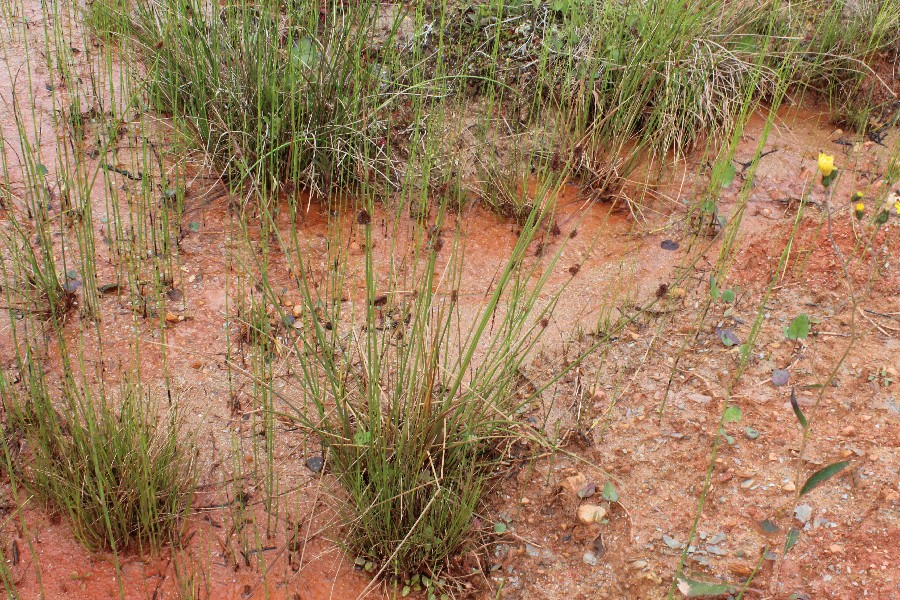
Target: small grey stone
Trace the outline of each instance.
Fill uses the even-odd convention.
[[[812,507],[807,504],[801,504],[795,508],[794,513],[794,517],[800,522],[804,524],[808,522],[812,514]]]
[[[787,370],[778,369],[774,369],[771,376],[771,383],[776,387],[780,387],[785,385],[788,383],[790,376],[790,372]]]
[[[541,553],[539,549],[527,542],[525,548],[528,555],[534,557],[538,557]]]
[[[599,562],[597,556],[593,552],[587,551],[589,552],[585,552],[582,558],[583,562],[591,566],[597,566]]]
[[[744,481],[741,485],[742,488],[746,489],[752,487],[755,482],[755,480],[751,478]]]
[[[679,549],[683,546],[681,543],[667,535],[663,534],[662,539],[663,543],[670,548],[675,549]]]
[[[648,565],[647,561],[643,560],[637,560],[631,563],[631,564],[633,568],[638,569],[644,569]]]
[[[306,467],[316,474],[322,471],[324,465],[324,461],[322,457],[318,456],[309,457],[305,462]]]
[[[706,551],[717,556],[725,556],[729,553],[727,551],[715,545],[708,544],[706,547]]]
[[[707,543],[715,545],[722,543],[726,539],[726,535],[720,532],[712,536]]]

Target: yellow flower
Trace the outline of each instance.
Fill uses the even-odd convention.
[[[823,153],[819,153],[818,158],[818,165],[819,169],[824,177],[829,177],[833,173],[834,169],[834,156]]]
[[[855,208],[856,212],[864,212],[865,208],[865,207],[864,203],[860,202],[855,205]]]
[[[900,201],[897,201],[894,205],[895,210],[898,215],[900,215]]]

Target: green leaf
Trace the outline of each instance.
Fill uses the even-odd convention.
[[[507,526],[506,524],[501,522],[497,522],[496,524],[495,522],[493,529],[495,534],[502,534],[506,532],[507,530]]]
[[[729,187],[733,182],[735,178],[736,172],[735,166],[733,162],[729,161],[729,162],[723,169],[721,173],[721,183],[722,187]]]
[[[806,482],[802,487],[800,491],[800,496],[805,495],[838,473],[851,463],[849,461],[842,461],[827,466],[814,473]]]
[[[800,408],[796,397],[795,388],[792,387],[791,396],[790,400],[794,412],[798,420],[803,428],[806,429],[808,426],[808,422],[805,416]]]
[[[723,422],[727,423],[739,421],[742,417],[742,413],[739,407],[735,405],[731,405],[726,408],[723,417]]]
[[[195,221],[189,223],[189,229],[193,232],[198,232],[200,229],[200,223]]]
[[[318,60],[318,51],[316,43],[312,38],[305,36],[293,45],[292,50],[292,59],[305,68],[311,68]]]
[[[607,481],[602,491],[602,497],[606,500],[610,502],[618,502],[619,498],[619,495],[614,485],[611,481]]]
[[[709,214],[713,214],[716,209],[716,205],[714,200],[705,200],[701,205],[701,209],[704,213]]]
[[[715,597],[735,593],[736,587],[731,585],[719,583],[711,583],[693,580],[683,576],[678,577],[677,586],[680,592],[687,597]]]
[[[38,163],[36,166],[36,170],[38,174],[42,177],[44,177],[48,175],[48,169],[45,165]]]
[[[785,556],[792,549],[799,539],[800,531],[797,529],[792,527],[788,532],[785,545],[784,554]]]
[[[367,445],[372,439],[371,432],[367,431],[358,431],[354,436],[354,442],[358,445]]]
[[[411,591],[411,587],[407,585],[402,588],[401,593],[401,597],[405,597],[409,595]]]
[[[809,315],[802,313],[793,319],[788,327],[784,329],[784,335],[789,339],[795,340],[798,339],[806,339],[809,333],[810,325]]]
[[[726,303],[732,303],[735,299],[735,292],[731,289],[727,289],[722,291],[721,295],[721,299]]]
[[[720,291],[717,283],[717,279],[714,275],[710,275],[710,292],[711,296],[715,301],[720,295]]]

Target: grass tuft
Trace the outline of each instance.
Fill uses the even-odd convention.
[[[29,367],[27,400],[21,403],[9,393],[5,399],[13,436],[11,447],[25,448],[10,476],[19,476],[31,490],[54,510],[68,516],[75,535],[83,545],[94,551],[134,549],[150,552],[171,541],[190,505],[195,485],[195,468],[193,448],[181,438],[174,408],[160,422],[155,405],[140,388],[123,384],[118,410],[107,397],[96,397],[71,385],[67,386],[61,411],[55,407],[41,373],[33,364]]]

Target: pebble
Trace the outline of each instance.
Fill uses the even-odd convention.
[[[841,430],[842,435],[846,437],[851,437],[855,435],[856,431],[855,427],[848,425]]]
[[[844,551],[843,547],[841,545],[837,544],[833,544],[829,546],[829,550],[832,554],[836,554],[843,553]]]
[[[749,577],[753,573],[753,569],[746,565],[738,563],[733,563],[728,565],[729,570],[734,574],[740,577]]]
[[[744,481],[741,485],[742,488],[746,489],[752,487],[755,482],[755,480],[751,478]]]
[[[673,538],[669,536],[664,534],[662,538],[663,543],[670,548],[675,549],[680,549],[682,546],[682,544]]]
[[[792,492],[796,490],[796,485],[792,482],[789,481],[784,485],[782,489],[787,492]]]
[[[310,470],[315,473],[321,472],[324,465],[324,461],[322,457],[315,456],[307,459],[305,462],[306,467]]]
[[[578,474],[567,477],[562,481],[561,487],[576,496],[588,483],[585,475],[579,472]]]
[[[706,547],[706,551],[710,553],[719,556],[725,556],[729,553],[727,551],[715,545],[708,544]]]
[[[599,561],[596,555],[593,552],[589,551],[585,552],[582,558],[583,562],[591,566],[598,566]]]
[[[578,518],[582,523],[587,524],[599,523],[606,516],[606,509],[600,506],[592,504],[584,504],[579,507],[577,513]]]
[[[801,504],[794,509],[794,516],[799,522],[804,523],[808,522],[812,514],[812,507],[808,504]]]
[[[708,541],[709,544],[717,545],[726,540],[726,535],[720,532],[711,537]]]
[[[637,560],[631,563],[631,564],[633,568],[638,569],[642,569],[646,568],[648,564],[647,561],[643,560]]]
[[[178,315],[170,311],[167,311],[165,320],[170,323],[176,323],[184,321],[185,317],[182,315]]]

